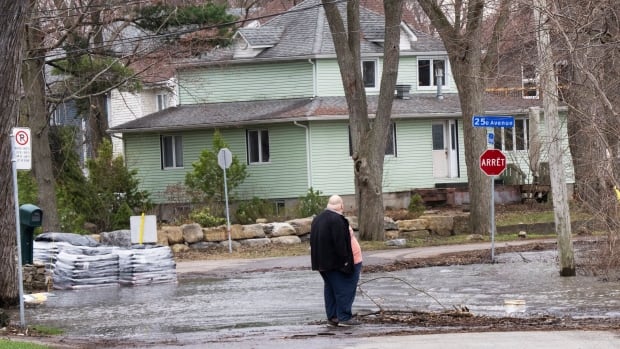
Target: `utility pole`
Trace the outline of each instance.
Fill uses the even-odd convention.
[[[556,233],[558,238],[559,259],[561,276],[576,276],[572,239],[571,235],[570,212],[568,202],[568,197],[563,160],[562,147],[560,135],[561,124],[559,120],[558,109],[558,86],[554,68],[552,50],[550,44],[550,34],[547,11],[548,11],[547,0],[533,0],[533,6],[535,22],[537,26],[537,41],[539,68],[539,82],[542,93],[542,97],[546,130],[549,144],[548,157]]]

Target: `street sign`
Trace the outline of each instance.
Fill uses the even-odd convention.
[[[224,170],[230,167],[232,163],[232,155],[231,151],[227,148],[223,148],[219,150],[218,155],[218,165]]]
[[[16,127],[12,129],[12,135],[11,135],[13,147],[13,158],[15,162],[16,169],[21,170],[31,170],[31,157],[32,150],[31,143],[31,133],[29,128],[24,128]]]
[[[480,169],[488,176],[497,176],[501,174],[506,168],[506,158],[504,154],[500,150],[496,149],[486,149],[480,157]]]
[[[510,128],[514,127],[514,116],[490,116],[474,115],[472,119],[472,125],[475,127],[489,127]]]

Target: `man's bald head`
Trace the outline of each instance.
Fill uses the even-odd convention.
[[[344,209],[343,202],[342,198],[338,195],[331,195],[328,201],[327,208],[328,209],[342,213],[343,213]]]

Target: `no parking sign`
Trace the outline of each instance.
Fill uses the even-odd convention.
[[[11,135],[13,147],[13,158],[15,161],[16,169],[21,170],[30,170],[32,166],[31,165],[32,152],[31,147],[31,133],[29,128],[20,128],[16,127],[12,129],[12,135]]]

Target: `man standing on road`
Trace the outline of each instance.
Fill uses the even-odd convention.
[[[333,194],[329,199],[326,209],[313,219],[310,237],[312,270],[318,270],[324,281],[324,295],[325,307],[328,323],[333,326],[352,326],[360,324],[352,315],[352,308],[361,269],[361,250],[357,241],[350,230],[349,223],[343,215],[344,207],[342,197]]]

